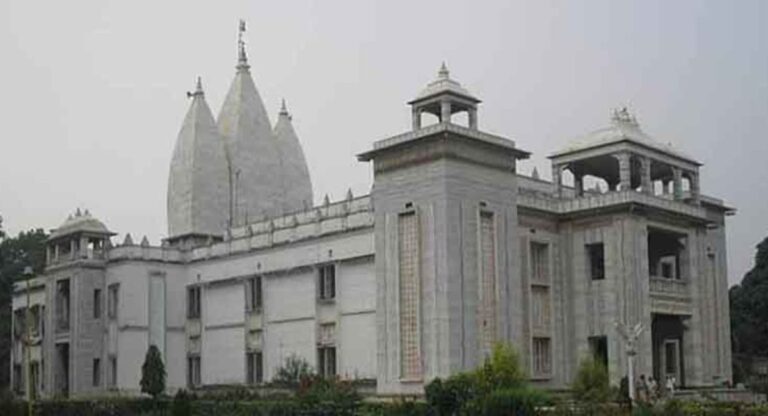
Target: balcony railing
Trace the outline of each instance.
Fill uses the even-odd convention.
[[[687,297],[689,295],[688,282],[687,280],[682,280],[650,276],[650,292],[653,294],[659,294],[674,295],[683,297]]]

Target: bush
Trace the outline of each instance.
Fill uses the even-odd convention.
[[[307,414],[318,415],[333,415],[337,414],[342,415],[353,415],[359,406],[361,398],[354,387],[351,382],[341,381],[336,378],[325,378],[315,375],[303,377],[296,396],[297,403]]]
[[[608,373],[606,367],[600,362],[590,357],[581,361],[575,378],[571,386],[573,391],[574,397],[579,401],[586,403],[605,403],[611,400],[613,395],[609,383]]]
[[[527,385],[527,378],[520,364],[519,355],[510,345],[498,344],[494,346],[492,354],[479,369],[468,373],[462,373],[452,376],[445,380],[436,379],[425,387],[426,398],[430,409],[438,415],[475,414],[510,414],[511,409],[517,409],[514,414],[532,414],[534,408],[549,401],[546,394]]]
[[[314,375],[312,368],[306,360],[297,355],[293,354],[287,357],[283,365],[277,369],[273,382],[275,385],[293,388],[297,388],[303,378],[309,377]]]
[[[503,388],[503,389],[521,387],[527,382],[527,377],[520,364],[520,359],[516,350],[510,345],[498,343],[494,345],[491,357],[486,359],[484,364],[480,369],[476,371],[480,389],[485,392],[489,392],[494,389]]]
[[[191,402],[195,397],[191,395],[184,389],[179,389],[175,395],[171,407],[171,416],[187,416],[191,414],[192,410],[192,404]]]
[[[486,395],[476,398],[467,404],[462,411],[462,415],[475,415],[496,416],[517,415],[521,416],[534,415],[538,412],[536,409],[549,403],[548,395],[541,391],[527,386],[521,387],[507,388],[495,390]]]
[[[154,345],[150,345],[147,351],[144,362],[141,369],[142,376],[140,381],[141,391],[150,395],[155,399],[165,391],[165,383],[166,373],[162,359],[158,348]]]

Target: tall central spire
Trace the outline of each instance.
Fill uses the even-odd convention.
[[[229,215],[231,225],[236,226],[243,223],[248,218],[253,219],[281,214],[281,187],[279,151],[272,130],[272,125],[251,74],[245,52],[245,43],[243,39],[245,24],[241,20],[238,33],[238,61],[236,73],[223,104],[217,120],[218,129],[226,144],[230,172],[229,187],[231,209]]]
[[[248,70],[250,67],[247,61],[247,57],[245,49],[245,42],[243,39],[243,35],[246,30],[246,24],[244,20],[240,20],[239,24],[238,35],[238,61],[237,70]]]

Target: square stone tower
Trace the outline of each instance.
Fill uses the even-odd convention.
[[[435,80],[412,102],[413,131],[376,142],[373,150],[359,155],[360,161],[373,161],[377,295],[378,390],[380,394],[415,394],[423,392],[423,386],[435,377],[443,377],[478,366],[497,341],[514,342],[524,319],[520,310],[520,280],[518,264],[516,160],[527,158],[529,153],[516,148],[512,140],[478,131],[477,104],[481,102],[450,77],[444,64]],[[467,126],[452,123],[452,115],[467,112]],[[437,117],[437,123],[423,127],[422,120],[424,113]]]

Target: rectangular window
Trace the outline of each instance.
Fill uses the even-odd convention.
[[[99,358],[94,358],[93,360],[92,375],[92,383],[93,387],[99,387],[101,383],[101,363]]]
[[[13,364],[13,377],[14,391],[19,395],[23,394],[23,390],[24,384],[22,366],[19,364]]]
[[[62,279],[57,282],[56,287],[56,317],[57,329],[60,330],[65,331],[69,329],[70,319],[70,288],[69,279]]]
[[[201,385],[201,367],[200,369],[201,361],[200,356],[188,356],[187,363],[187,383],[189,387],[197,387]]]
[[[108,286],[108,318],[112,320],[116,320],[118,316],[119,288],[119,283],[115,283]]]
[[[663,278],[665,278],[669,279],[673,278],[673,266],[670,262],[662,261],[661,266],[661,274]]]
[[[39,322],[39,326],[40,336],[44,336],[45,334],[46,309],[45,305],[41,305],[40,308]]]
[[[260,384],[263,380],[263,355],[261,351],[255,351],[246,353],[246,364],[247,369],[246,378],[246,382],[249,384]]]
[[[31,394],[33,398],[37,398],[38,394],[38,389],[42,387],[40,387],[40,364],[36,361],[32,361],[30,367],[30,378]]]
[[[408,212],[399,215],[398,224],[399,289],[400,339],[401,363],[401,379],[417,379],[421,377],[420,334],[419,300],[420,296],[419,255],[418,221],[415,212]]]
[[[247,307],[249,311],[256,311],[261,310],[263,303],[262,280],[262,276],[257,276],[247,280]]]
[[[595,243],[586,245],[590,275],[592,280],[602,280],[605,278],[604,253],[604,247],[603,243]]]
[[[201,315],[201,286],[192,286],[187,289],[187,308],[188,306],[187,317],[189,319],[200,319]]]
[[[25,312],[26,314],[25,308],[20,308],[14,311],[14,336],[17,338],[21,338],[23,333],[25,332]]]
[[[117,385],[117,370],[118,372],[117,364],[117,360],[116,356],[111,356],[108,358],[110,367],[109,370],[108,388],[115,388]]]
[[[607,369],[608,363],[608,345],[606,336],[594,336],[588,338],[589,345],[591,354],[595,360],[601,362]]]
[[[319,299],[324,300],[330,300],[335,298],[335,290],[336,286],[335,281],[335,264],[328,264],[319,267],[319,279],[318,283],[319,289]]]
[[[327,377],[332,377],[336,375],[336,348],[333,346],[323,346],[318,348],[318,370],[320,376]]]
[[[93,315],[94,319],[98,319],[101,318],[101,289],[94,289],[93,296]]]
[[[547,332],[550,328],[550,319],[551,315],[550,310],[550,300],[549,287],[541,286],[532,286],[531,289],[532,304],[531,309],[531,319],[533,330],[539,332]]]
[[[551,374],[551,342],[550,338],[533,338],[533,374],[537,376],[542,376]]]
[[[492,212],[480,212],[480,264],[481,268],[480,289],[480,300],[479,305],[481,345],[485,354],[490,354],[494,343],[496,339],[496,304],[496,237],[494,216]]]
[[[535,282],[546,282],[549,280],[548,255],[548,244],[535,242],[530,243],[531,261],[531,280]]]

